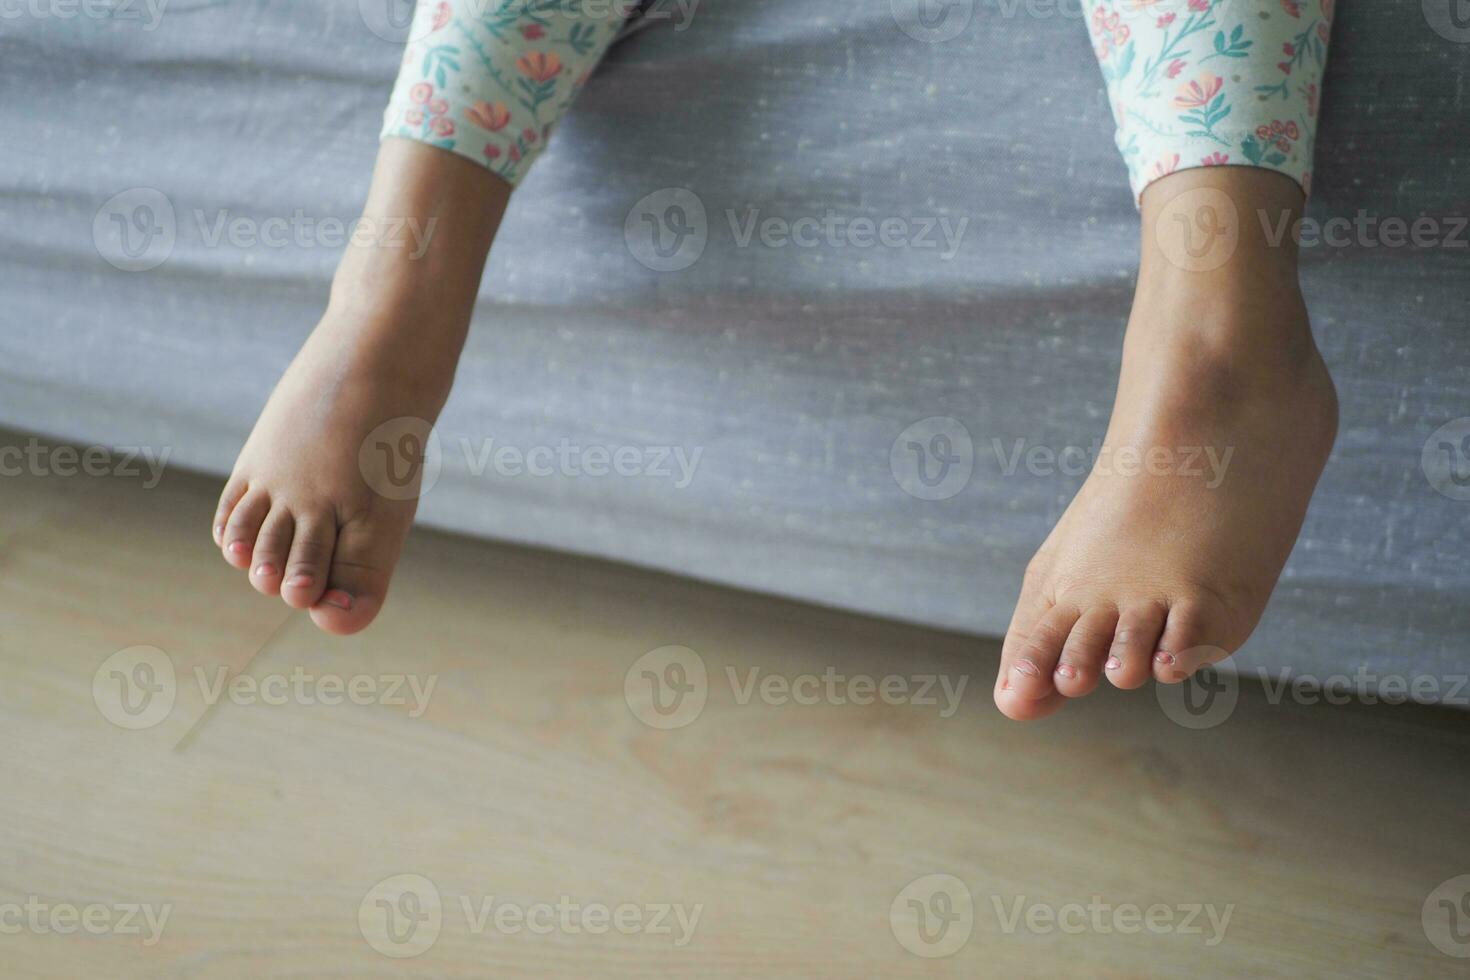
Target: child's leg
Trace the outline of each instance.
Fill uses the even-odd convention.
[[[382,143],[363,220],[337,271],[326,313],[276,388],[242,451],[222,496],[214,522],[214,537],[230,564],[247,571],[254,588],[310,611],[316,624],[331,633],[350,634],[368,626],[380,608],[416,508],[423,440],[448,396],[475,302],[484,263],[512,190],[622,24],[605,5],[425,0],[418,7],[413,35],[384,127]]]
[[[1008,634],[995,690],[996,703],[1013,719],[1039,718],[1094,688],[1104,675],[1118,687],[1134,688],[1151,678],[1173,683],[1238,649],[1255,628],[1297,535],[1336,434],[1337,406],[1333,385],[1313,341],[1298,283],[1294,241],[1274,235],[1299,217],[1308,178],[1331,0],[1166,0],[1150,5],[1110,0],[1100,4],[1091,24],[1142,212],[1141,264],[1114,412],[1094,471],[1030,565]]]

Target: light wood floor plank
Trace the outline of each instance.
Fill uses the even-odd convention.
[[[1192,732],[1169,721],[1151,692],[1102,693],[1033,728],[1006,722],[989,704],[995,644],[812,608],[602,563],[418,532],[377,627],[345,642],[316,634],[306,617],[251,592],[207,540],[215,482],[174,474],[153,490],[125,478],[4,477],[0,488],[0,907],[143,903],[171,909],[161,938],[0,932],[0,976],[165,978],[308,977],[906,978],[911,977],[1456,977],[1470,964],[1435,950],[1421,927],[1421,907],[1437,884],[1470,869],[1470,714],[1410,707],[1273,705],[1253,686],[1219,728]],[[693,936],[474,933],[458,901],[700,906]],[[740,703],[726,670],[743,680],[754,667],[764,674],[939,675],[969,684],[951,718],[936,706]],[[246,666],[245,675],[408,676],[436,684],[421,715],[407,705],[206,703],[194,673]],[[1202,934],[1003,929],[1001,910],[1087,902],[1232,908],[1222,942],[1201,917]],[[642,723],[624,698],[625,673],[642,654],[669,644],[696,650],[709,670],[708,704],[690,725],[662,732]],[[444,902],[439,939],[417,959],[391,959],[374,950],[358,925],[359,906],[378,881],[407,872],[431,880]],[[114,652],[142,644],[164,650],[178,677],[175,707],[157,726],[129,732],[109,722],[93,697],[94,673]],[[952,957],[926,960],[901,946],[889,910],[905,885],[931,873],[953,875],[974,898],[972,935]]]

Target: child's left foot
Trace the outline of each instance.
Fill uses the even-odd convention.
[[[1257,624],[1298,534],[1336,434],[1337,404],[1333,383],[1313,342],[1295,274],[1295,256],[1244,235],[1237,254],[1223,268],[1202,273],[1174,268],[1146,240],[1143,268],[1125,343],[1119,391],[1104,447],[1091,475],[1029,566],[1005,642],[994,696],[1002,712],[1016,720],[1037,719],[1095,688],[1103,676],[1120,688],[1136,688],[1150,679],[1173,683],[1239,649]],[[1158,220],[1145,196],[1145,225]]]

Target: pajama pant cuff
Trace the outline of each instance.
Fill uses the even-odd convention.
[[[1298,120],[1263,116],[1254,130],[1217,130],[1214,138],[1187,136],[1165,137],[1124,127],[1118,130],[1117,142],[1128,166],[1130,183],[1136,203],[1151,183],[1179,171],[1202,167],[1245,166],[1271,170],[1291,178],[1310,197],[1315,135]]]
[[[1213,166],[1249,166],[1277,171],[1295,180],[1309,195],[1317,121],[1336,0],[1088,0],[1088,29],[1105,82],[1117,129],[1116,140],[1126,162],[1136,203],[1149,183],[1183,169]]]
[[[515,186],[545,149],[552,132],[620,30],[632,4],[611,0],[419,0],[398,79],[385,113],[380,139],[391,137],[411,139],[448,150],[484,166]]]

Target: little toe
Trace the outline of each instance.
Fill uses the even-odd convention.
[[[1001,696],[1006,695],[1008,699],[1040,700],[1056,693],[1052,679],[1063,645],[1080,616],[1080,611],[1071,605],[1052,606],[1028,629],[1014,624],[1004,646],[996,690],[997,704],[1001,704]]]
[[[222,538],[223,557],[232,565],[242,570],[250,567],[255,543],[262,523],[271,510],[270,496],[262,489],[250,489],[233,508],[226,523]]]
[[[338,530],[325,592],[311,608],[311,617],[318,627],[331,634],[349,636],[367,627],[377,615],[385,599],[393,568],[401,548],[403,535],[374,530],[364,523],[346,525]]]
[[[256,590],[267,595],[275,595],[279,593],[285,561],[291,545],[294,529],[294,519],[290,511],[282,505],[276,505],[270,512],[263,522],[253,546],[249,576],[251,583]]]
[[[1054,671],[1053,682],[1058,692],[1069,698],[1081,697],[1094,690],[1100,679],[1105,658],[1117,626],[1119,615],[1115,606],[1106,604],[1089,608],[1074,625],[1062,649],[1060,658]]]
[[[1104,674],[1115,687],[1129,691],[1140,687],[1152,676],[1153,660],[1166,619],[1167,609],[1162,603],[1149,601],[1126,605],[1122,611],[1113,641],[1104,664]]]
[[[232,475],[223,489],[212,522],[212,537],[217,547],[224,548],[224,535],[227,522],[236,506],[247,491],[249,486],[248,481]]]
[[[289,557],[285,566],[284,577],[280,593],[284,601],[293,608],[306,609],[316,604],[326,590],[336,538],[336,523],[330,512],[299,516]]]

